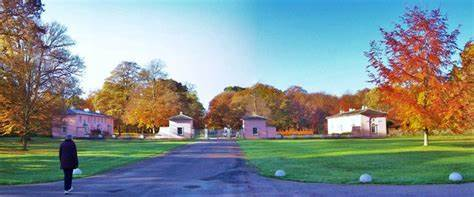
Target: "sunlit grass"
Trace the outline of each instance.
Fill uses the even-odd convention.
[[[58,152],[59,145],[61,141],[60,139],[42,138],[34,138],[30,146],[29,151],[22,151],[17,138],[0,138],[0,184],[17,184],[34,183],[61,180],[63,175],[59,165]],[[79,167],[84,173],[78,177],[83,177],[92,175],[147,158],[159,155],[176,147],[188,143],[187,141],[164,141],[120,140],[75,140],[78,149],[79,163]]]
[[[454,171],[460,172],[464,177],[465,181],[474,181],[474,136],[440,136],[431,138],[431,145],[424,148],[420,137],[404,137],[381,139],[323,139],[301,140],[252,140],[238,141],[251,165],[255,166],[263,176],[272,176],[277,169],[284,169],[288,175],[284,179],[313,182],[334,183],[357,183],[360,175],[367,172],[372,175],[374,183],[389,184],[419,184],[448,183],[448,174]]]

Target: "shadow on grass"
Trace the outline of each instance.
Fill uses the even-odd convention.
[[[465,183],[474,181],[474,156],[472,153],[451,151],[411,151],[409,152],[358,154],[330,156],[317,156],[306,158],[280,157],[272,157],[270,153],[265,157],[261,157],[254,159],[250,156],[250,164],[257,168],[263,176],[274,177],[273,174],[277,169],[284,169],[288,175],[282,179],[307,182],[330,183],[338,183],[351,184],[358,183],[359,176],[364,173],[368,173],[372,175],[374,184],[428,184],[449,183],[448,176],[451,172],[456,171],[463,174]]]
[[[34,138],[29,151],[20,151],[15,138],[0,138],[0,185],[5,184],[15,184],[34,183],[58,180],[62,178],[58,156],[58,151],[61,140],[46,138]],[[159,155],[186,143],[187,142],[155,141],[105,141],[75,140],[78,148],[79,162],[80,167],[84,173],[83,177],[99,173],[124,165],[144,159]]]

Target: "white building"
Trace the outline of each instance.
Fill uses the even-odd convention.
[[[176,116],[169,118],[169,126],[167,127],[160,127],[158,134],[156,134],[155,138],[166,139],[188,139],[194,137],[193,120],[191,117],[184,115],[181,111],[180,114]]]
[[[387,135],[387,126],[386,121],[387,113],[363,107],[362,109],[358,110],[351,109],[347,112],[343,112],[343,111],[338,114],[326,117],[328,124],[328,134],[330,135],[335,134],[350,133],[354,136],[383,136]]]

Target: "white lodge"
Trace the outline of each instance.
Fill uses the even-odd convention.
[[[328,134],[330,135],[335,134],[350,133],[354,136],[383,136],[387,135],[387,126],[386,121],[387,113],[363,107],[362,109],[358,110],[351,109],[347,112],[341,112],[338,114],[326,117],[328,124]]]
[[[189,139],[193,137],[194,137],[193,120],[191,117],[184,115],[181,111],[180,114],[169,118],[169,126],[167,127],[160,127],[158,134],[155,135],[155,138],[162,139]]]

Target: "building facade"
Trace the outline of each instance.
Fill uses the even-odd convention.
[[[266,125],[267,120],[265,117],[256,115],[251,115],[249,116],[245,116],[241,119],[242,121],[242,130],[241,137],[245,139],[251,139],[270,138],[275,138],[277,135],[276,128],[271,126]]]
[[[185,115],[181,112],[179,115],[169,118],[169,126],[167,127],[160,127],[158,134],[155,135],[155,138],[164,139],[189,139],[194,137],[193,119],[190,117]]]
[[[52,137],[63,137],[69,134],[75,137],[84,138],[100,136],[110,136],[113,134],[114,122],[112,117],[102,114],[99,111],[93,112],[87,109],[83,110],[75,109],[72,108],[67,110],[65,115],[56,117],[54,119],[52,129]]]
[[[351,109],[347,112],[341,112],[338,114],[327,117],[328,129],[328,134],[331,135],[338,134],[349,133],[353,136],[383,136],[387,135],[387,113],[363,107],[362,109],[358,110]]]

